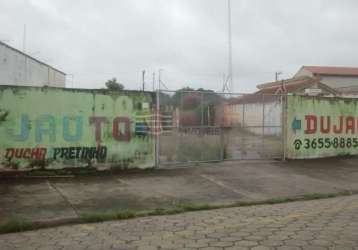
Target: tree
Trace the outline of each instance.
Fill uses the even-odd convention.
[[[122,83],[117,82],[117,79],[115,78],[113,78],[111,79],[107,81],[106,80],[105,86],[110,90],[116,91],[120,91],[124,89],[124,85],[120,84]]]
[[[172,104],[177,107],[181,105],[181,101],[185,96],[186,95],[190,94],[190,91],[194,91],[195,90],[189,87],[185,87],[177,90],[176,91],[172,97]]]
[[[222,97],[214,91],[209,89],[199,88],[196,90],[187,86],[176,91],[172,97],[172,105],[175,107],[179,107],[181,113],[180,116],[180,124],[189,126],[200,125],[214,125],[215,121],[216,110],[218,106],[220,106],[223,101],[223,97]]]
[[[222,97],[216,93],[212,90],[208,89],[199,88],[196,90],[192,88],[188,87],[183,87],[185,88],[178,89],[172,97],[172,104],[175,106],[181,106],[183,103],[186,107],[185,103],[189,103],[189,106],[195,105],[196,101],[195,99],[200,99],[200,103],[201,102],[205,105],[215,105],[219,104],[222,100]]]

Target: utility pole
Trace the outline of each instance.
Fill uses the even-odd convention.
[[[168,88],[161,79],[162,76],[161,73],[163,70],[164,69],[159,69],[158,72],[158,89],[161,89],[162,85],[167,91],[168,89]]]
[[[222,74],[222,79],[223,85],[222,92],[226,92],[225,91],[227,88],[227,79],[225,73]]]
[[[277,72],[275,72],[275,81],[277,82],[279,79],[279,75],[280,75],[283,73],[279,71]]]
[[[153,72],[152,86],[152,89],[154,92],[155,88],[155,72]]]
[[[142,70],[142,91],[145,91],[145,70]]]
[[[161,85],[161,73],[162,69],[159,69],[158,72],[158,88],[160,91]]]

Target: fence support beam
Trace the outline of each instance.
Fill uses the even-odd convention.
[[[283,155],[282,160],[285,161],[286,159],[286,151],[287,147],[286,143],[287,127],[287,106],[287,95],[281,95],[281,103],[282,107],[281,108],[282,110],[281,125],[282,147],[282,151]]]
[[[262,154],[266,153],[265,152],[265,145],[264,147],[265,139],[265,106],[264,93],[262,96]]]
[[[160,99],[159,101],[160,95],[160,91],[161,90],[157,89],[156,94],[156,106],[155,125],[155,167],[158,168],[159,168],[160,162]]]

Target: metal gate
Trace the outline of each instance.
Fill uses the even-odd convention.
[[[158,120],[157,157],[160,165],[184,163],[232,160],[277,159],[283,159],[283,96],[268,94],[235,94],[219,93],[211,91],[174,91],[162,90],[157,92],[157,116]]]

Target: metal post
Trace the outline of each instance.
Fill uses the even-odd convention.
[[[262,96],[262,154],[264,154],[265,148],[264,144],[265,138],[264,139],[265,133],[265,109],[264,94]]]
[[[153,80],[152,85],[152,90],[155,91],[155,72],[153,72],[153,77],[152,82]]]
[[[287,104],[286,106],[287,99],[287,95],[281,95],[281,109],[282,109],[281,113],[282,117],[281,118],[281,127],[282,145],[282,149],[283,155],[282,160],[285,161],[286,159],[286,137],[287,131],[286,133],[287,125],[286,117],[287,108],[286,110]]]
[[[227,1],[228,7],[228,82],[229,88],[228,86],[229,91],[227,92],[234,92],[233,81],[233,70],[232,51],[232,30],[231,25],[232,27],[231,16],[231,0],[229,0]]]
[[[220,136],[220,160],[223,161],[225,160],[225,143],[224,132],[223,127],[224,126],[220,125],[220,130],[219,128]]]
[[[181,116],[181,112],[183,108],[183,96],[184,92],[182,91],[178,92],[180,93],[179,98],[180,98],[179,111],[179,119]]]
[[[155,167],[158,168],[159,168],[160,162],[160,99],[159,101],[160,95],[160,89],[158,88],[156,92],[156,106],[155,125],[155,139],[156,137],[155,144]]]
[[[183,96],[185,92],[181,91],[178,93],[180,93],[179,98],[180,98],[179,111],[178,110],[179,116],[179,121],[178,132],[177,134],[178,138],[176,146],[176,152],[179,153],[180,153],[180,149],[181,151],[183,146],[183,141],[181,132],[181,128],[182,124],[180,122],[182,110],[183,108]]]
[[[245,128],[245,103],[241,104],[243,105],[242,118],[242,128]]]
[[[24,24],[23,31],[23,48],[22,50],[25,54],[26,52],[26,24]]]
[[[279,71],[280,72],[275,72],[275,81],[277,82],[279,79],[279,75],[280,75],[283,73]]]
[[[224,119],[220,119],[219,129],[220,137],[220,155],[221,161],[224,161],[225,159],[225,142],[224,131],[223,127],[225,121]],[[221,104],[222,107],[221,110],[222,110],[222,114],[221,114],[225,119],[224,114],[224,106],[222,101]]]
[[[204,123],[203,119],[204,121],[204,112],[203,105],[204,107],[203,102],[203,100],[204,96],[202,91],[201,94],[201,106],[200,104],[201,108],[201,129],[203,127]]]
[[[145,72],[147,71],[143,70],[142,71],[142,91],[145,91]]]
[[[207,121],[207,126],[211,126],[212,125],[211,121],[210,112],[210,105],[208,105],[207,114],[207,119],[208,123]]]

